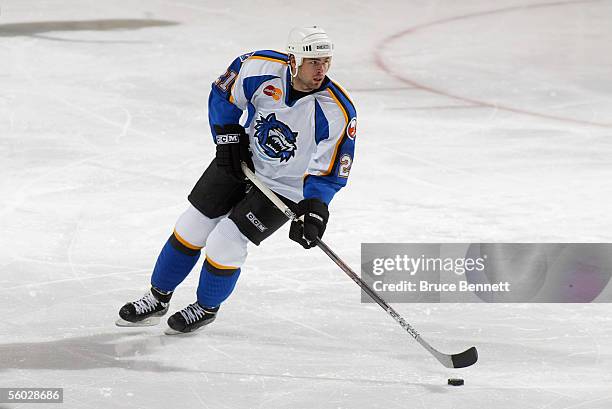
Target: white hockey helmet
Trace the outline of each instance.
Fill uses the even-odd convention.
[[[310,27],[297,27],[291,30],[288,38],[286,51],[290,54],[294,55],[296,62],[298,68],[302,63],[303,58],[309,58],[332,57],[334,46],[326,32],[320,27],[312,26]]]

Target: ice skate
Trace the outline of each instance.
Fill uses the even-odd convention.
[[[220,307],[213,308],[203,307],[197,301],[172,315],[168,320],[169,329],[168,327],[165,332],[168,335],[186,334],[193,332],[213,322]]]
[[[160,318],[166,314],[168,310],[169,303],[172,293],[164,293],[157,289],[152,287],[150,291],[146,293],[143,297],[136,301],[127,303],[120,309],[119,314],[120,318],[116,321],[116,325],[122,327],[134,327],[153,326],[159,324]]]

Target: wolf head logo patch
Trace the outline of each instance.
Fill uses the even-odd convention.
[[[289,126],[277,119],[275,113],[271,113],[266,117],[260,116],[255,125],[255,135],[258,141],[258,144],[264,154],[271,158],[278,158],[282,162],[287,161],[293,157],[297,148],[296,141],[298,133],[291,130]]]

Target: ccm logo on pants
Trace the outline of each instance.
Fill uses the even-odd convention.
[[[260,222],[257,218],[252,212],[247,212],[246,217],[260,232],[264,232],[267,228],[264,224]]]
[[[234,134],[230,134],[226,135],[217,135],[216,140],[217,140],[217,144],[228,144],[239,143],[240,139],[240,135]]]

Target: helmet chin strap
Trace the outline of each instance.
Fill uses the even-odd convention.
[[[290,72],[292,79],[296,77],[298,75],[299,67],[297,64],[297,60],[296,62],[296,66],[295,73],[293,71],[291,61],[288,62]]]

